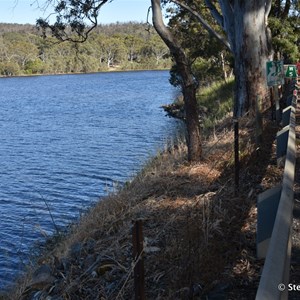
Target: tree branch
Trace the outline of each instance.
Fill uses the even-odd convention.
[[[224,21],[223,17],[216,8],[214,4],[209,0],[205,0],[205,2],[210,11],[212,15],[220,26],[224,29]]]
[[[177,45],[177,40],[176,42],[173,36],[164,23],[163,20],[160,0],[151,0],[151,3],[153,24],[157,31],[160,36],[170,49],[171,53],[174,46],[175,45]]]
[[[215,31],[201,15],[189,6],[180,2],[181,1],[176,0],[172,0],[170,1],[178,5],[189,12],[194,16],[197,18],[197,19],[209,33],[215,37],[221,42],[231,51],[231,46],[227,39]]]
[[[227,35],[228,40],[231,46],[231,51],[234,51],[235,45],[235,29],[234,21],[235,19],[233,5],[233,1],[224,0],[220,0],[218,1],[222,12],[224,21],[224,26],[223,28]]]
[[[37,20],[37,25],[45,31],[48,27],[52,31],[52,35],[62,41],[68,41],[80,43],[84,42],[88,37],[89,33],[98,25],[98,20],[97,20],[101,7],[105,4],[113,0],[70,0],[66,1],[60,0],[47,0],[46,2],[47,6],[53,5],[54,11],[56,11],[50,15],[56,15],[56,21],[52,26],[49,21],[49,16],[45,20],[41,19]],[[86,25],[84,20],[88,20],[90,24]]]
[[[272,4],[272,0],[268,0],[266,1],[265,12],[265,18],[267,22],[267,20],[271,10]]]

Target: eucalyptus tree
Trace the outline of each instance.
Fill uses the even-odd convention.
[[[205,6],[203,6],[203,1],[171,0],[171,2],[186,10],[198,20],[210,34],[216,38],[222,43],[232,52],[234,59],[235,87],[234,116],[239,117],[249,111],[255,111],[256,96],[265,97],[266,93],[266,62],[269,58],[271,54],[271,37],[267,21],[271,8],[272,0],[251,0],[247,1],[231,0],[219,0],[217,1],[205,0]],[[204,17],[204,10],[209,11],[220,28],[223,32],[216,31]]]
[[[106,36],[102,38],[101,44],[102,52],[104,55],[104,59],[108,68],[112,66],[121,62],[125,57],[126,51],[123,39],[116,35],[114,36],[108,37]]]
[[[137,60],[140,54],[143,43],[143,40],[138,36],[131,34],[127,34],[124,38],[124,43],[127,49],[127,53],[128,59],[129,60],[132,65],[133,63],[133,62]]]
[[[154,56],[156,63],[156,65],[159,65],[160,60],[162,60],[165,56],[169,55],[169,49],[159,36],[155,35],[151,35],[151,36],[149,39],[146,47],[147,47],[150,53],[150,55]]]
[[[196,90],[198,85],[192,71],[190,62],[181,44],[175,36],[164,23],[162,15],[161,2],[160,0],[151,0],[151,3],[153,24],[156,30],[169,49],[172,56],[176,63],[177,71],[180,77],[179,81],[183,95],[186,118],[187,137],[188,155],[188,159],[191,161],[196,161],[201,159],[202,151],[200,128],[196,94]]]
[[[12,45],[13,49],[13,54],[15,58],[16,62],[17,61],[23,70],[25,67],[28,62],[36,60],[38,57],[38,48],[33,44],[27,41],[18,41]]]
[[[13,32],[7,32],[2,35],[3,43],[1,49],[6,56],[6,61],[9,62],[15,61],[19,65],[21,69],[25,69],[26,64],[30,61],[33,61],[38,58],[38,49],[36,45],[30,41],[30,38],[33,39],[31,34],[24,35],[24,34]]]

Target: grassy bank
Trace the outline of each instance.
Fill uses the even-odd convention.
[[[221,119],[229,113],[233,111],[233,98],[234,80],[233,78],[228,82],[217,82],[208,87],[199,90],[197,97],[198,102],[200,109],[204,110],[203,123],[204,134],[209,135],[213,131],[215,127]]]
[[[228,82],[220,81],[212,84],[212,85],[205,87],[200,87],[196,95],[198,104],[199,114],[202,129],[202,133],[204,137],[208,137],[210,134],[214,134],[215,129],[218,123],[226,116],[233,111],[233,96],[234,80],[232,79]],[[185,119],[183,96],[179,95],[173,104],[165,105],[163,107],[167,113],[171,116],[180,119]]]
[[[255,259],[255,235],[256,197],[258,193],[277,183],[281,179],[272,150],[272,145],[277,128],[267,117],[264,121],[264,134],[265,142],[259,154],[254,151],[251,134],[252,122],[246,119],[240,122],[241,155],[240,194],[235,197],[234,190],[233,161],[233,134],[230,114],[216,125],[214,135],[206,139],[204,146],[204,160],[200,163],[189,164],[186,159],[187,153],[184,143],[179,142],[169,146],[146,164],[139,174],[119,190],[105,197],[83,217],[70,233],[45,254],[38,258],[36,266],[28,273],[4,299],[90,299],[134,299],[132,240],[132,221],[143,220],[146,299],[199,299],[206,296],[210,299],[253,299],[258,282],[261,263]]]

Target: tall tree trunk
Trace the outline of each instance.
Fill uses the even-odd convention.
[[[188,161],[197,161],[201,160],[202,150],[200,128],[196,97],[196,83],[187,58],[182,48],[171,32],[167,28],[163,22],[161,7],[161,0],[151,0],[153,19],[153,24],[156,30],[169,49],[176,63],[181,79],[181,84],[184,100],[184,104],[186,116],[187,135],[188,157]]]
[[[215,1],[209,0],[205,0],[206,5],[217,22],[223,29],[227,35],[227,39],[216,32],[204,19],[200,12],[180,0],[171,0],[171,2],[176,3],[194,15],[201,24],[233,53],[235,62],[234,69],[236,84],[235,88],[234,117],[240,117],[249,111],[254,113],[257,96],[264,97],[266,93],[266,62],[271,51],[270,36],[268,33],[267,20],[271,8],[272,0],[249,0],[245,1],[237,0],[221,0]],[[219,10],[215,5],[217,1],[219,5]]]
[[[189,161],[200,161],[202,153],[201,140],[200,132],[199,117],[197,105],[195,85],[191,85],[184,88],[183,90],[184,104],[186,116],[186,123],[188,135],[187,134],[188,157]]]
[[[260,3],[264,1],[235,1],[234,11],[235,13],[234,25],[235,29],[234,31],[235,35],[233,39],[234,43],[232,48],[235,60],[235,75],[236,79],[235,102],[235,106],[234,115],[237,117],[241,116],[245,112],[254,112],[255,110],[257,97],[263,98],[266,94],[266,63],[268,56],[267,29],[265,22],[265,13],[264,6]]]

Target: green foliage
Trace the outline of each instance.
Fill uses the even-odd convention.
[[[12,62],[9,61],[5,62],[1,62],[0,65],[0,74],[7,76],[19,75],[21,72],[19,65],[15,62]]]
[[[272,9],[271,14],[268,21],[272,34],[272,44],[275,54],[278,58],[284,58],[285,63],[295,63],[300,57],[300,23],[299,19],[300,15],[300,1],[293,1],[273,1]]]
[[[84,43],[63,42],[59,42],[53,37],[42,37],[34,26],[26,26],[6,24],[0,24],[0,75],[9,76],[24,74],[52,74],[82,72],[91,72],[106,71],[112,68],[116,70],[159,69],[167,69],[171,66],[167,48],[157,35],[155,31],[146,24],[129,22],[131,23],[123,23],[98,26]]]
[[[202,84],[211,84],[212,82],[220,80],[225,77],[225,72],[231,73],[232,67],[232,56],[218,40],[211,36],[201,24],[185,10],[178,7],[173,7],[168,9],[170,19],[169,24],[170,28],[174,33],[176,37],[180,42],[190,62],[191,67],[196,80]],[[193,1],[193,7],[211,24],[212,28],[221,34],[220,29],[212,17],[203,1]],[[171,70],[171,77],[170,82],[175,86],[180,86],[180,77],[175,66],[173,66]]]
[[[50,30],[53,36],[62,41],[66,41],[81,42],[86,41],[90,32],[98,25],[98,17],[101,7],[106,3],[111,1],[109,0],[84,0],[86,1],[78,0],[47,0],[48,6],[53,6],[54,12],[52,13],[56,15],[56,20],[53,25],[50,23],[48,18],[44,19],[41,18],[37,20],[37,26],[43,30],[43,34],[46,35],[47,30]]]
[[[219,118],[224,116],[224,114],[231,110],[229,109],[228,111],[229,105],[232,109],[232,104],[234,84],[234,80],[233,79],[228,82],[218,81],[207,87],[201,88],[197,96],[197,99],[200,106],[205,106],[210,113],[214,115],[214,117]]]
[[[291,63],[296,61],[299,54],[299,44],[297,47],[297,42],[299,38],[299,33],[300,33],[299,29],[295,28],[294,23],[289,19],[283,20],[273,17],[269,17],[269,25],[271,29],[272,33],[272,42],[273,48],[277,56],[284,56],[286,63]]]
[[[200,82],[204,82],[208,84],[217,80],[221,80],[223,76],[223,74],[222,69],[220,65],[219,60],[214,57],[213,57],[206,59],[202,57],[199,57],[194,61],[193,66],[194,73],[196,77]]]
[[[25,66],[25,70],[26,74],[42,74],[44,73],[46,68],[45,69],[45,64],[39,59],[34,59],[36,60],[31,60],[26,63]]]

